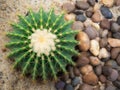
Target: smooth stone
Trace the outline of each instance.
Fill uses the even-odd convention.
[[[73,82],[71,82],[74,87],[78,85],[79,83],[80,85],[80,78],[79,77],[75,77],[72,81]]]
[[[112,22],[114,23],[111,23],[111,31],[114,32],[118,32],[120,29],[120,24],[119,26],[116,22]]]
[[[81,87],[77,90],[93,90],[92,86],[91,86],[87,84],[83,84],[79,86]]]
[[[62,81],[58,81],[55,85],[56,89],[60,90],[64,88],[65,84],[66,83]]]
[[[99,43],[101,48],[102,48],[106,47],[108,43],[107,42],[107,38],[103,38],[101,39],[100,39]]]
[[[117,19],[117,22],[120,26],[120,15]]]
[[[95,4],[95,0],[87,0],[88,3],[92,6],[96,5]]]
[[[108,33],[109,33],[108,30],[103,30],[102,33],[101,37],[103,38],[107,37]]]
[[[100,50],[99,42],[96,40],[91,40],[90,43],[90,51],[94,56],[98,56],[99,54],[99,48]]]
[[[117,33],[113,33],[112,37],[118,39],[120,39],[120,32],[115,32]]]
[[[116,90],[116,87],[115,87],[111,85],[110,85],[108,86],[107,86],[105,90]]]
[[[69,74],[62,74],[60,78],[61,80],[65,82],[66,81],[69,79]]]
[[[99,79],[102,83],[105,83],[107,79],[106,78],[104,75],[101,75],[100,74]]]
[[[120,89],[120,85],[120,81],[117,81],[117,80],[113,82],[114,85],[118,88],[119,88],[118,90]]]
[[[120,6],[120,0],[115,0],[115,4],[116,6]]]
[[[82,22],[86,21],[86,17],[82,14],[80,14],[76,16],[76,21],[81,21]]]
[[[95,70],[96,75],[98,75],[98,76],[102,74],[102,65],[99,65],[95,67],[94,72]]]
[[[64,90],[74,90],[73,86],[70,84],[68,84],[66,85]]]
[[[119,75],[117,70],[113,69],[112,70],[112,71],[110,75],[108,76],[108,80],[113,81],[117,80],[117,79]]]
[[[78,21],[75,21],[72,25],[72,29],[75,30],[84,30],[84,26],[82,22]]]
[[[71,14],[67,14],[64,16],[65,20],[70,21],[75,21],[75,19],[76,15],[72,13]]]
[[[98,3],[95,3],[94,7],[93,8],[94,13],[95,12],[99,10],[100,10],[100,6],[102,6]]]
[[[101,6],[100,10],[103,16],[108,19],[111,19],[113,16],[112,12],[110,11],[108,7],[104,6]]]
[[[108,43],[109,43],[111,47],[120,47],[120,40],[119,39],[109,38],[108,39]]]
[[[86,65],[80,68],[80,70],[81,74],[85,75],[91,72],[92,70],[93,72],[93,67],[90,65]]]
[[[93,12],[91,11],[87,11],[85,12],[87,17],[91,18],[93,14]]]
[[[112,48],[111,53],[111,57],[112,59],[116,59],[120,52],[120,48]]]
[[[91,72],[83,76],[83,81],[87,84],[92,85],[96,85],[98,82],[98,78],[95,74],[94,72]]]
[[[110,7],[112,7],[114,3],[114,0],[102,0],[102,2],[105,6]]]
[[[77,64],[75,65],[79,66],[83,66],[88,64],[89,62],[89,58],[81,54],[81,55],[78,56],[78,58],[76,62]]]
[[[83,10],[76,9],[72,12],[77,15],[85,13],[83,11]]]
[[[91,26],[89,26],[85,28],[87,29],[83,30],[86,32],[90,39],[94,39],[99,36],[99,34],[97,30],[93,27]]]
[[[79,47],[81,51],[88,51],[88,50],[90,47],[90,41],[88,35],[84,32],[79,32],[77,36],[77,40],[80,42]]]
[[[92,18],[91,18],[93,22],[97,23],[101,21],[102,20],[102,16],[100,12],[98,11],[96,11],[92,16]]]
[[[66,4],[65,2],[62,6],[63,10],[64,10],[69,13],[75,10],[75,5],[73,3],[67,2]]]
[[[87,2],[76,0],[76,5],[79,9],[86,10],[89,8],[89,4]]]
[[[103,65],[102,70],[103,75],[108,76],[112,73],[112,67],[108,66],[104,66]]]
[[[105,49],[107,48],[101,48],[99,52],[99,56],[97,56],[101,59],[102,58],[106,58],[110,57],[110,53]]]
[[[110,29],[110,21],[109,23],[108,19],[103,19],[100,23],[100,27],[104,29]]]
[[[68,66],[68,69],[70,78],[74,78],[75,76],[73,71],[73,67],[72,66]]]
[[[75,66],[73,70],[75,75],[76,76],[80,76],[80,72],[78,68],[76,67]]]
[[[91,56],[89,57],[91,65],[96,66],[100,64],[101,63],[99,59],[97,57]]]
[[[116,69],[118,68],[118,65],[116,61],[114,60],[110,60],[106,62],[105,65],[109,66]]]
[[[116,60],[119,65],[120,65],[120,54],[119,54]]]

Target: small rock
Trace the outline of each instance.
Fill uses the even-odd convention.
[[[73,67],[72,66],[68,66],[68,69],[70,78],[74,78],[75,76],[73,71]]]
[[[120,65],[120,54],[119,54],[116,60],[119,65]]]
[[[84,26],[82,22],[78,21],[75,21],[72,25],[72,29],[75,30],[84,30]]]
[[[86,32],[90,39],[94,39],[99,36],[99,34],[97,30],[93,27],[91,26],[89,26],[85,28],[87,29],[83,30]]]
[[[80,84],[80,80],[79,77],[75,77],[72,81],[73,82],[71,82],[73,86],[78,86],[76,85]]]
[[[100,23],[101,28],[106,29],[110,29],[110,21],[109,23],[108,19],[103,19]]]
[[[98,56],[99,54],[99,50],[100,46],[99,48],[99,42],[96,40],[91,40],[90,43],[90,51],[94,56]]]
[[[74,67],[74,71],[73,69],[75,75],[78,76],[80,76],[80,72],[78,68],[76,67]]]
[[[105,76],[109,76],[112,72],[112,68],[109,66],[103,66],[102,69],[102,71]]]
[[[109,43],[111,47],[120,47],[120,40],[119,39],[109,38],[108,39],[108,43]]]
[[[117,70],[113,69],[112,70],[112,71],[110,75],[108,76],[108,80],[113,81],[117,80],[117,79],[119,75]]]
[[[80,14],[76,16],[76,21],[81,21],[82,22],[86,21],[86,17],[82,14]]]
[[[88,84],[92,85],[96,85],[98,83],[98,79],[94,72],[91,72],[83,76],[83,81]]]
[[[112,37],[118,39],[120,39],[120,32],[115,32],[117,33],[113,33]]]
[[[66,19],[64,20],[71,21],[71,20],[75,21],[75,16],[76,18],[75,14],[71,13],[72,14],[66,14],[64,18]]]
[[[120,48],[112,48],[111,53],[111,57],[112,59],[116,59],[120,52]]]
[[[78,90],[93,90],[92,86],[91,86],[87,84],[82,84]]]
[[[61,80],[65,82],[66,81],[69,79],[69,74],[62,74],[60,78]]]
[[[111,85],[110,85],[108,86],[107,86],[105,90],[116,90],[116,87],[115,87]]]
[[[89,8],[89,4],[86,2],[78,0],[76,0],[76,5],[79,9],[86,10]]]
[[[111,25],[111,31],[114,32],[118,32],[120,30],[120,26],[115,22],[114,21]]]
[[[96,65],[94,72],[95,70],[96,75],[99,75],[97,76],[101,75],[102,71],[102,65],[98,65],[97,67]]]
[[[88,35],[84,32],[79,32],[77,36],[77,40],[80,42],[79,46],[80,50],[85,51],[87,51],[89,49],[90,45],[90,41]]]
[[[118,88],[119,88],[118,90],[120,89],[120,85],[120,81],[114,81],[113,84]]]
[[[66,85],[64,90],[74,90],[73,86],[70,84],[68,84]]]
[[[63,81],[58,81],[55,85],[56,89],[60,90],[64,88],[65,84]]]
[[[120,6],[120,0],[115,0],[115,5]]]
[[[100,64],[100,60],[96,57],[92,56],[88,57],[90,58],[90,63],[94,66],[96,66]]]
[[[117,19],[117,22],[120,26],[120,15]]]
[[[102,2],[105,6],[110,7],[112,7],[114,3],[114,0],[102,0]]]
[[[77,9],[76,9],[72,12],[77,15],[85,13],[81,10]]]
[[[116,61],[114,60],[110,60],[106,62],[105,65],[108,66],[109,66],[116,69],[118,68],[118,65]]]
[[[95,3],[94,7],[93,8],[94,13],[95,12],[99,10],[100,10],[100,6],[102,6],[98,3]]]
[[[62,6],[63,10],[64,10],[69,13],[73,11],[74,11],[75,7],[76,6],[72,3],[68,2],[66,4],[65,2]]]
[[[105,83],[107,79],[106,78],[104,75],[100,75],[99,78],[102,83]]]
[[[109,34],[108,30],[103,30],[102,33],[101,37],[105,38],[106,36],[107,38],[108,32]]]
[[[108,43],[107,42],[107,38],[104,38],[100,39],[100,47],[102,48],[106,47]]]
[[[108,7],[104,6],[101,6],[100,10],[103,16],[108,19],[111,19],[113,16],[112,12],[110,11]]]
[[[90,18],[92,17],[93,13],[92,11],[86,11],[86,16]]]
[[[88,3],[92,6],[96,5],[95,4],[95,0],[87,0]]]
[[[101,21],[102,20],[102,16],[99,11],[96,11],[92,16],[92,18],[91,18],[93,22],[97,22],[96,23]]]
[[[80,70],[83,75],[85,75],[91,72],[92,70],[93,72],[93,69],[91,65],[86,65],[82,67],[81,66]]]
[[[106,48],[101,48],[99,54],[99,58],[101,59],[102,58],[106,58],[110,57],[110,55],[108,51],[107,52]]]

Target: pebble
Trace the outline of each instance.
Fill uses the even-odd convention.
[[[74,78],[75,76],[73,71],[73,67],[72,66],[68,66],[68,69],[70,78]]]
[[[99,36],[99,34],[97,30],[93,27],[91,26],[89,26],[85,28],[87,29],[83,30],[86,32],[90,39],[94,39]]]
[[[79,54],[77,61],[76,60],[77,66],[83,66],[88,64],[89,63],[89,59],[85,56],[81,54],[80,56]]]
[[[108,30],[103,30],[102,33],[101,37],[103,38],[107,37],[108,33],[109,33]]]
[[[92,11],[86,11],[86,16],[90,18],[92,17],[93,13]]]
[[[64,10],[68,13],[69,13],[75,10],[75,5],[73,3],[67,2],[68,3],[64,3],[62,6],[63,10]]]
[[[92,56],[88,57],[90,58],[90,63],[94,66],[96,66],[100,64],[101,63],[99,59],[96,57]]]
[[[108,43],[107,42],[107,38],[103,38],[101,39],[100,39],[99,43],[101,48],[102,48],[106,47]]]
[[[100,12],[98,11],[96,11],[92,16],[92,18],[91,16],[92,21],[97,23],[101,21],[102,20],[102,16]]]
[[[66,84],[62,81],[58,81],[55,85],[55,87],[59,90],[63,89],[65,85]]]
[[[71,14],[67,14],[64,16],[65,20],[70,21],[75,21],[75,19],[76,15],[72,13]]]
[[[120,54],[119,54],[116,60],[119,65],[120,65]]]
[[[116,61],[114,60],[109,60],[104,64],[106,65],[116,69],[118,68],[118,65]]]
[[[80,14],[76,16],[76,21],[81,21],[82,22],[86,21],[86,17],[82,14]]]
[[[106,78],[104,75],[101,75],[100,74],[99,79],[102,83],[105,83],[107,79]]]
[[[92,6],[96,5],[95,4],[95,0],[87,0],[88,3]]]
[[[108,76],[112,73],[112,67],[108,66],[104,66],[103,65],[102,70],[103,75]]]
[[[120,26],[120,15],[117,19],[117,22]]]
[[[102,6],[98,3],[95,3],[94,7],[93,8],[94,13],[95,12],[99,10],[100,10],[100,6]]]
[[[120,0],[115,0],[115,4],[116,6],[120,6]]]
[[[107,48],[101,48],[99,52],[99,56],[97,56],[101,59],[102,58],[106,58],[110,57],[110,53],[105,49]]]
[[[114,32],[118,32],[120,30],[120,26],[115,22],[111,23],[111,31]]]
[[[80,76],[80,72],[78,68],[76,67],[74,67],[74,71],[73,69],[75,75],[78,76]]]
[[[113,33],[112,37],[118,39],[120,39],[120,32],[115,32],[117,33]]]
[[[75,21],[72,25],[72,29],[75,30],[81,30],[79,31],[84,30],[84,26],[82,22],[78,21]]]
[[[116,87],[115,87],[111,85],[110,85],[108,86],[107,86],[105,90],[116,90]]]
[[[66,85],[64,90],[74,90],[74,87],[70,84],[68,84]]]
[[[77,15],[85,13],[81,10],[77,9],[76,9],[72,12]]]
[[[86,84],[95,85],[98,83],[98,78],[95,74],[94,72],[91,72],[83,76],[83,80]]]
[[[120,47],[120,40],[119,39],[109,38],[107,39],[109,40],[107,40],[110,46],[113,47]]]
[[[78,85],[79,83],[80,85],[80,81],[79,77],[75,77],[72,81],[73,82],[71,82],[74,87]]]
[[[92,86],[91,86],[87,84],[82,84],[78,90],[93,90]]]
[[[89,4],[88,3],[84,1],[76,0],[76,5],[79,9],[86,10],[89,8]]]
[[[86,65],[80,68],[80,70],[81,74],[85,75],[91,72],[92,70],[93,72],[93,69],[91,65]]]
[[[113,16],[112,12],[110,11],[108,7],[104,6],[101,6],[100,10],[103,16],[108,19],[111,19]]]
[[[116,81],[118,80],[114,81],[113,83],[117,88],[120,88],[120,81]],[[119,90],[120,89],[118,89],[118,90]]]
[[[99,42],[96,40],[91,40],[90,43],[90,51],[94,56],[98,56],[99,54],[99,48],[100,50]]]
[[[111,53],[111,57],[112,59],[116,59],[118,56],[120,52],[120,48],[112,48]]]
[[[108,19],[103,19],[100,23],[100,27],[104,29],[110,29],[110,21],[109,23]]]
[[[102,74],[102,65],[99,65],[95,67],[94,72],[95,70],[96,75],[98,75],[98,76]]]
[[[80,42],[79,47],[81,51],[87,51],[90,47],[90,41],[88,35],[84,32],[79,32],[77,36],[77,40]]]
[[[112,70],[112,71],[110,75],[108,76],[108,80],[113,81],[117,80],[117,79],[119,75],[117,70],[113,69]]]
[[[114,3],[114,0],[102,0],[102,2],[105,6],[110,7],[112,7]]]

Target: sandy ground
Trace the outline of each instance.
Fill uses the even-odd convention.
[[[53,82],[49,82],[45,84],[41,84],[39,80],[37,81],[39,82],[32,82],[31,78],[22,78],[21,76],[21,72],[13,70],[12,68],[12,64],[13,62],[7,58],[7,53],[8,55],[9,50],[5,48],[5,43],[7,43],[9,39],[6,37],[6,33],[12,30],[12,28],[9,23],[13,22],[17,22],[18,18],[17,19],[17,14],[20,14],[25,15],[27,12],[29,8],[31,8],[35,11],[38,11],[40,6],[42,5],[45,10],[49,10],[49,8],[54,7],[56,12],[56,13],[61,12],[61,4],[65,2],[70,0],[0,0],[0,90],[55,90]],[[73,2],[73,1],[74,0],[70,1]]]

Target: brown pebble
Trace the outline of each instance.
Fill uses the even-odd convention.
[[[115,5],[120,6],[120,0],[115,0]]]
[[[109,43],[111,47],[120,47],[120,40],[118,39],[112,38],[108,38],[108,43]]]
[[[77,76],[80,76],[80,72],[78,68],[76,67],[74,67],[73,71],[75,72],[73,73]]]
[[[101,48],[102,48],[106,47],[108,43],[107,42],[107,38],[102,38],[102,40],[101,38],[99,42],[101,43],[99,43]]]
[[[89,4],[88,3],[84,1],[76,0],[76,4],[77,8],[84,10],[87,10],[89,8]]]
[[[93,13],[92,11],[86,11],[86,16],[90,18],[92,17]]]
[[[81,30],[79,31],[84,30],[84,26],[82,22],[78,21],[75,21],[72,25],[72,29],[75,30]]]
[[[103,19],[100,23],[100,27],[104,29],[110,29],[110,21],[109,23],[108,19]]]
[[[86,65],[80,68],[81,75],[82,74],[84,75],[89,73],[92,71],[93,71],[93,67],[90,65]]]
[[[100,75],[99,78],[99,80],[103,83],[107,82],[106,81],[106,77],[104,75]]]
[[[71,21],[75,21],[75,19],[76,15],[72,13],[71,14],[67,14],[64,16],[65,20],[69,21],[73,20]]]
[[[83,84],[79,86],[81,87],[77,90],[93,90],[92,86],[91,86],[87,84]]]
[[[118,55],[120,52],[120,48],[112,48],[111,53],[111,57],[112,59],[116,59]]]
[[[101,21],[102,19],[102,17],[99,11],[96,11],[92,16],[92,18],[91,18],[93,22],[97,22],[96,23]]]
[[[101,63],[99,59],[97,57],[91,56],[88,58],[90,59],[90,63],[94,66],[96,66],[100,64]]]
[[[120,65],[120,54],[119,54],[116,60],[119,65]]]
[[[95,70],[96,75],[98,75],[98,76],[102,74],[102,65],[99,65],[95,67],[94,72]]]

